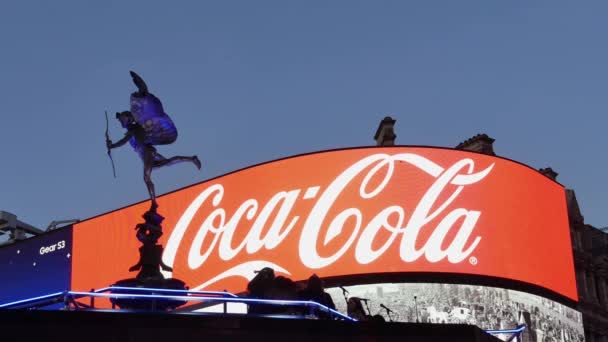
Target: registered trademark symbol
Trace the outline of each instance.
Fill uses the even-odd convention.
[[[469,261],[471,265],[476,265],[478,261],[477,258],[473,256],[474,257],[470,257],[469,260]]]

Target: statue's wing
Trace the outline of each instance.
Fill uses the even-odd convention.
[[[131,112],[136,121],[143,127],[146,133],[145,143],[153,145],[160,145],[169,144],[175,141],[177,137],[177,129],[169,116],[164,112],[161,101],[152,94],[149,93],[145,96],[141,97],[133,94],[131,97]]]
[[[136,73],[134,71],[130,71],[130,74],[134,83],[138,89],[140,94],[144,95],[148,94],[148,89],[146,84],[142,78]]]

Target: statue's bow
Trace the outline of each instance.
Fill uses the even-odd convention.
[[[106,125],[105,137],[106,139],[106,145],[110,140],[111,142],[109,135],[109,122],[108,118],[107,111],[105,111]],[[107,147],[107,153],[111,161],[111,162],[113,173],[114,178],[116,178],[115,166],[113,160],[110,147]]]

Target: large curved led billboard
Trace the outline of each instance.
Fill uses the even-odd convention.
[[[313,273],[325,278],[345,276],[379,274],[412,274],[442,276],[461,275],[504,279],[541,288],[573,301],[577,301],[577,296],[564,191],[562,186],[527,166],[502,158],[458,150],[421,147],[378,147],[328,151],[292,157],[258,165],[235,172],[158,197],[159,213],[165,216],[164,233],[160,241],[165,248],[162,260],[174,270],[166,275],[184,280],[193,289],[213,289],[241,292],[258,269],[270,267],[294,280],[306,279]],[[143,202],[74,225],[72,289],[85,290],[106,286],[118,280],[135,276],[127,270],[137,262],[139,245],[133,229],[149,206],[149,202]]]

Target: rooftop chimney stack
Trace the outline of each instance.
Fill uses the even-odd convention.
[[[396,136],[394,132],[394,125],[396,121],[389,116],[386,116],[380,123],[374,137],[375,141],[376,139],[377,146],[394,146],[395,142]]]
[[[456,149],[477,152],[489,155],[495,156],[493,148],[493,142],[496,140],[485,134],[478,134],[469,139],[465,140],[456,146]]]
[[[554,171],[551,167],[546,167],[548,168],[543,168],[539,169],[539,172],[549,178],[555,181],[556,181],[556,177],[558,176],[558,173]]]

